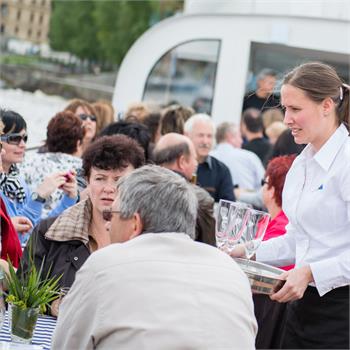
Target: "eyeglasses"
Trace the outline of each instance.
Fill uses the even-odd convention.
[[[112,210],[103,210],[102,215],[104,220],[110,222],[112,219],[113,213],[115,213],[120,214],[121,212],[120,211]]]
[[[24,143],[27,143],[28,139],[28,135],[26,134],[13,133],[13,134],[2,135],[1,138],[0,136],[1,141],[5,142],[9,144],[15,145],[19,145],[23,139]]]
[[[268,185],[268,182],[264,179],[262,179],[261,182],[261,186],[264,186],[265,184]]]
[[[88,117],[91,121],[95,122],[97,121],[97,117],[93,115],[84,114],[80,114],[79,116],[82,121],[84,121],[88,119]]]
[[[0,154],[1,152],[3,147],[3,143],[1,141],[0,143]]]

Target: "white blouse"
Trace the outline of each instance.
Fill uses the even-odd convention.
[[[295,160],[287,175],[282,197],[283,209],[289,220],[286,234],[280,237],[263,242],[259,248],[256,255],[257,260],[277,266],[283,266],[295,263],[297,267],[310,265],[317,290],[321,296],[335,288],[350,284],[350,141],[349,134],[345,126],[341,125],[316,154],[310,143]]]

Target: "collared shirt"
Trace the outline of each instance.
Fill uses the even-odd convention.
[[[231,175],[229,170],[226,165],[221,162],[212,156],[208,156],[206,160],[202,163],[198,165],[197,172],[197,185],[198,185],[208,191],[213,198],[214,198],[215,202],[219,202],[220,199],[224,199],[234,201],[235,199],[233,191],[233,185]]]
[[[350,138],[345,126],[341,125],[316,154],[310,143],[296,159],[287,175],[283,193],[283,209],[289,220],[286,235],[267,241],[262,243],[257,252],[257,260],[276,265],[286,265],[295,262],[296,267],[310,265],[316,287],[321,297],[331,289],[350,284]]]
[[[228,143],[221,143],[216,146],[215,150],[210,154],[222,162],[229,168],[233,183],[243,189],[258,190],[261,186],[261,180],[264,178],[265,170],[261,161],[256,154],[250,151],[234,147]]]

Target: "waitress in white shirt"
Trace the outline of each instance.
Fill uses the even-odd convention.
[[[349,296],[350,274],[350,139],[348,130],[349,122],[349,86],[343,83],[333,68],[318,62],[304,64],[295,68],[284,77],[281,92],[281,102],[286,111],[284,121],[291,130],[297,144],[307,144],[306,148],[295,160],[287,176],[284,188],[282,206],[289,220],[286,235],[263,242],[257,251],[256,260],[278,266],[283,266],[296,263],[295,269],[283,273],[286,282],[282,289],[271,296],[272,300],[289,303],[283,344],[282,348],[333,348],[340,349],[349,348]],[[242,256],[245,249],[241,247],[233,252],[233,256]]]

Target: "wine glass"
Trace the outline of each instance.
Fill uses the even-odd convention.
[[[227,249],[228,253],[231,253],[237,244],[241,243],[242,239],[244,239],[246,232],[247,223],[249,218],[250,212],[250,205],[240,202],[231,202],[230,220],[227,243]]]
[[[216,239],[217,247],[220,249],[224,249],[227,243],[228,238],[228,234],[230,229],[231,211],[232,211],[231,206],[233,202],[226,200],[221,199],[217,208],[216,223]]]
[[[249,259],[254,255],[264,237],[268,224],[270,220],[270,216],[269,213],[253,209],[249,209],[249,218],[247,221],[245,232],[242,236],[242,241],[245,247],[246,257]]]

